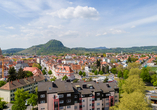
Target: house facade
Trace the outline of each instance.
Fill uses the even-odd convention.
[[[119,102],[119,88],[118,88],[116,83],[112,82],[113,83],[100,83],[92,82],[94,81],[88,82],[80,81],[76,83],[73,83],[65,81],[56,80],[55,82],[45,82],[39,83],[38,88],[38,110],[82,110],[109,110],[109,106],[110,107],[115,105],[115,103]]]

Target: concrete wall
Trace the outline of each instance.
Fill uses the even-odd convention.
[[[97,108],[101,108],[99,109],[102,110],[102,100],[97,100],[99,101],[95,101],[94,106],[95,106],[95,110],[97,110]],[[100,105],[97,105],[97,103],[100,103]]]
[[[0,90],[0,97],[3,98],[3,101],[10,102],[11,102],[10,97],[10,91],[8,90]]]
[[[57,96],[57,94],[56,94],[47,94],[47,100],[48,110],[53,110],[53,105],[54,107],[53,102],[54,95]]]
[[[38,110],[41,110],[41,108],[46,108],[43,110],[48,110],[47,105],[47,103],[41,103],[43,104],[38,104]]]

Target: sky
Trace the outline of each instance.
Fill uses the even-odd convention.
[[[47,42],[52,39],[60,40],[65,46],[70,48],[77,47],[83,47],[90,48],[104,46],[108,48],[122,47],[145,46],[157,46],[157,0],[0,0],[0,46],[2,50],[12,48],[28,48],[34,45],[43,44]]]

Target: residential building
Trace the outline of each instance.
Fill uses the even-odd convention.
[[[14,96],[15,98],[14,92],[18,89],[22,89],[22,87],[25,91],[29,91],[29,93],[33,93],[35,92],[35,88],[38,87],[38,82],[45,82],[45,77],[42,75],[37,75],[39,76],[35,76],[22,79],[14,80],[16,81],[7,82],[4,86],[0,87],[0,97],[3,98],[4,101],[9,102],[14,101]]]
[[[39,69],[36,67],[26,67],[22,70],[24,71],[28,71],[32,72],[34,76],[40,75],[43,74],[40,69]]]
[[[81,70],[81,65],[72,64],[71,67],[74,72],[75,73],[79,73]]]
[[[109,106],[110,107],[115,105],[115,103],[119,102],[119,88],[118,88],[116,83],[115,82],[107,83],[103,83],[101,82],[97,83],[92,81],[90,82],[79,81],[76,83],[72,83],[68,81],[63,81],[57,80],[54,82],[43,82],[38,84],[38,110],[82,110],[109,110]]]

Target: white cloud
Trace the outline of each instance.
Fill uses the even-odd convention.
[[[61,25],[58,26],[48,25],[48,28],[53,28],[60,29],[64,27]]]
[[[137,26],[132,25],[134,26],[131,26],[131,28],[135,28]]]
[[[75,37],[80,34],[76,31],[72,31],[70,30],[68,31],[63,33],[59,35],[59,37],[66,36],[71,36]]]
[[[6,29],[16,29],[14,27],[10,26],[11,27],[6,27]]]
[[[72,5],[73,3],[74,2],[69,2],[68,0],[68,3]]]
[[[79,6],[75,7],[76,8],[72,7],[68,7],[67,9],[61,9],[58,11],[50,13],[47,13],[48,15],[57,16],[60,18],[67,18],[65,19],[72,18],[96,18],[94,19],[98,18],[99,13],[95,8],[86,6],[85,7]]]

